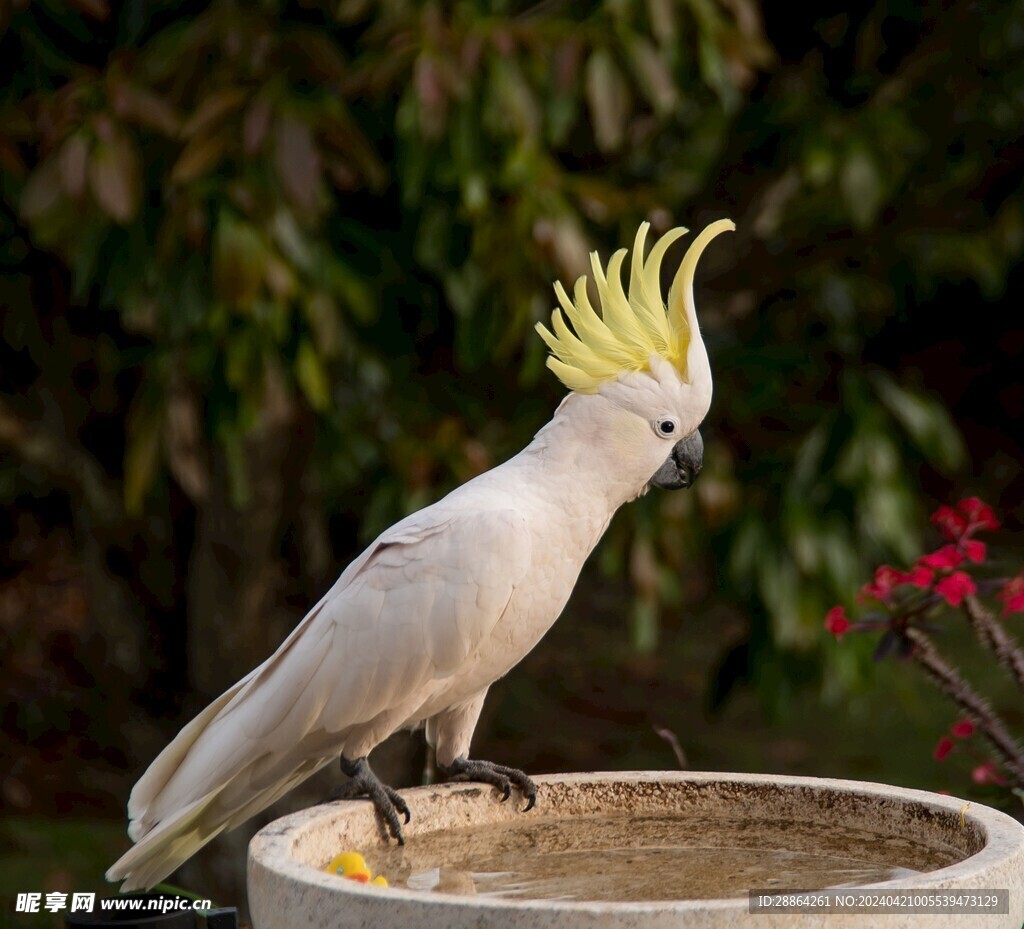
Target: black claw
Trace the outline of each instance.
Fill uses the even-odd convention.
[[[403,813],[406,825],[410,822],[411,816],[408,805],[395,790],[382,783],[370,768],[365,756],[351,762],[342,756],[340,760],[341,770],[351,779],[331,794],[331,799],[352,799],[358,797],[367,797],[373,804],[378,818],[384,829],[384,838],[390,837],[395,839],[399,845],[405,845],[400,822],[397,813]]]
[[[477,781],[492,785],[501,792],[500,801],[504,802],[510,798],[513,787],[519,791],[528,802],[523,812],[533,809],[536,804],[536,787],[533,781],[521,770],[485,761],[471,760],[461,756],[455,760],[447,771],[450,780],[464,781],[469,780]]]
[[[385,786],[384,788],[388,798],[395,809],[405,817],[405,823],[408,824],[411,818],[410,810],[407,804],[397,791]]]

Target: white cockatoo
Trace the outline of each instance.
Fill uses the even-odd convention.
[[[558,283],[550,328],[536,326],[552,353],[547,364],[570,391],[551,419],[521,453],[387,529],[351,564],[272,656],[195,717],[153,762],[135,786],[128,801],[129,835],[135,844],[106,873],[125,890],[152,887],[217,835],[242,823],[339,756],[347,781],[342,795],[369,797],[391,837],[402,843],[400,812],[408,823],[409,809],[399,794],[376,778],[366,759],[371,750],[397,730],[424,726],[440,767],[450,776],[492,784],[507,795],[515,787],[532,808],[537,790],[529,777],[518,769],[468,758],[471,738],[489,687],[528,654],[557,619],[575,586],[580,570],[619,507],[653,486],[669,489],[689,486],[701,470],[703,446],[698,429],[710,406],[713,378],[695,314],[693,284],[696,261],[712,239],[735,225],[721,219],[702,230],[685,254],[664,303],[660,278],[665,251],[687,231],[677,227],[660,238],[643,260],[648,224],[641,225],[634,241],[628,296],[620,279],[626,248],[614,253],[605,272],[594,252],[591,265],[602,314],[588,300],[586,276],[576,282],[573,300]]]

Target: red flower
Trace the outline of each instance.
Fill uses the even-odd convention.
[[[858,599],[870,598],[888,604],[890,595],[896,587],[908,584],[922,589],[930,586],[934,578],[934,573],[929,567],[917,565],[909,571],[904,572],[890,565],[883,565],[876,569],[874,580],[861,588]]]
[[[933,751],[933,756],[938,762],[943,760],[954,750],[954,742],[948,736],[943,736],[936,745]]]
[[[845,611],[845,607],[837,606],[827,612],[824,624],[825,629],[831,633],[838,639],[849,630],[851,625]]]
[[[973,769],[971,773],[971,778],[974,783],[980,785],[993,785],[1006,786],[1007,782],[999,773],[995,765],[992,761],[986,761]]]
[[[919,559],[919,563],[933,569],[938,570],[950,569],[960,564],[963,560],[963,556],[956,546],[951,544],[944,546],[931,554],[923,556]]]
[[[894,567],[887,565],[882,565],[876,569],[873,581],[864,585],[859,593],[862,598],[870,598],[883,602],[887,602],[891,592],[899,583],[900,572]]]
[[[1024,612],[1024,573],[1010,579],[996,596],[1004,604],[1002,612],[1004,616],[1018,612]]]
[[[970,497],[962,500],[957,504],[957,509],[968,518],[974,529],[984,530],[989,529],[994,530],[1000,528],[1000,523],[995,517],[993,509],[977,497]]]
[[[976,585],[973,579],[963,571],[956,571],[938,581],[935,587],[936,592],[942,596],[950,606],[956,607],[960,605],[965,597],[976,592]]]
[[[974,732],[974,725],[969,719],[962,719],[955,723],[951,728],[951,734],[957,738],[966,738],[971,736]]]
[[[967,540],[963,545],[964,552],[969,560],[977,564],[981,563],[985,560],[987,553],[987,548],[985,543],[975,540]]]
[[[967,529],[968,521],[966,517],[949,506],[940,506],[932,516],[931,520],[948,540],[958,540]]]
[[[918,565],[903,575],[901,583],[909,584],[922,589],[930,586],[934,578],[934,572],[928,567]]]

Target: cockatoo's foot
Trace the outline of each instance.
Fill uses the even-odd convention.
[[[373,804],[378,817],[386,828],[387,832],[400,845],[404,845],[404,838],[398,813],[403,814],[406,825],[410,820],[410,812],[407,804],[397,791],[383,783],[371,769],[366,755],[351,761],[341,755],[340,760],[341,771],[351,779],[331,793],[325,802],[344,799],[368,798]]]
[[[520,791],[527,803],[522,812],[527,812],[535,806],[537,790],[535,783],[521,770],[487,761],[471,760],[464,757],[457,757],[446,771],[449,781],[478,781],[492,785],[503,792],[502,801],[507,801],[513,787]]]

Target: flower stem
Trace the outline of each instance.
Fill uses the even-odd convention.
[[[986,608],[972,595],[965,598],[963,606],[977,637],[981,644],[993,651],[1000,662],[1015,681],[1019,689],[1024,690],[1024,650]]]
[[[918,663],[937,685],[939,689],[959,705],[991,744],[1002,761],[1001,765],[1018,785],[1024,786],[1024,752],[986,700],[974,690],[942,656],[928,636],[919,629],[911,627],[905,630],[904,634],[914,647],[909,656]]]

